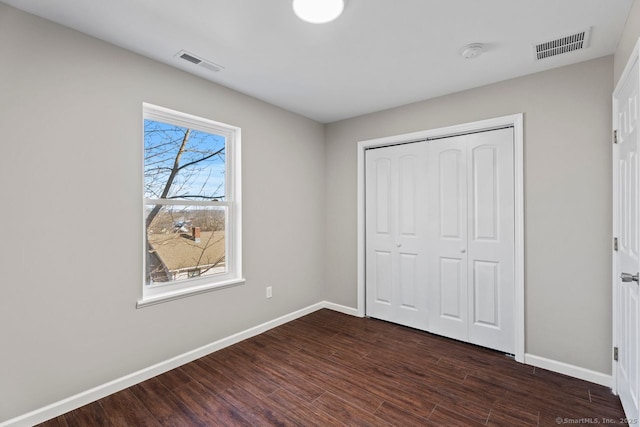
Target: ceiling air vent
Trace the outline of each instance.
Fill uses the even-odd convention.
[[[541,43],[535,46],[535,51],[536,59],[539,60],[567,53],[569,52],[586,48],[588,45],[590,33],[590,27],[589,29],[570,35],[565,36],[554,40]]]
[[[225,68],[221,66],[205,59],[183,50],[178,52],[175,56],[191,63],[202,67],[214,72],[218,72]]]

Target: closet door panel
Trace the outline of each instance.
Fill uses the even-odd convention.
[[[420,196],[418,192],[421,185],[420,180],[421,174],[418,155],[406,155],[399,158],[398,191],[398,199],[399,234],[404,237],[416,237],[418,213],[416,205]]]
[[[466,341],[468,316],[467,303],[467,257],[466,252],[467,230],[467,181],[466,136],[429,141],[429,164],[428,168],[429,184],[429,290],[431,305],[431,330],[438,334]]]
[[[465,196],[466,192],[465,173],[464,150],[460,147],[450,148],[445,146],[440,152],[439,148],[442,144],[435,142],[431,142],[436,155],[437,167],[436,187],[439,210],[438,214],[439,228],[439,238],[443,240],[460,242],[465,239],[466,219],[466,207]]]
[[[425,249],[427,245],[426,236],[426,145],[418,143],[367,150],[365,157],[366,181],[366,312],[369,316],[421,329],[427,330],[429,318],[427,301]]]
[[[465,267],[461,258],[453,258],[439,257],[440,264],[439,269],[439,281],[438,286],[440,294],[440,308],[439,313],[441,317],[458,322],[463,322],[465,318],[466,303],[461,296],[465,292],[466,280]]]
[[[471,150],[472,160],[472,204],[471,202],[473,223],[471,229],[473,230],[472,238],[477,241],[498,241],[499,204],[498,191],[498,153],[497,147],[490,145],[482,145]]]
[[[473,302],[473,323],[495,328],[500,327],[500,304],[499,263],[475,260],[473,264],[472,272],[473,276],[472,282],[474,287],[473,292],[474,297]]]
[[[469,283],[469,342],[510,353],[515,353],[514,305],[515,301],[514,270],[514,226],[513,129],[509,128],[469,135],[468,150],[470,171],[468,179],[469,228],[468,254],[470,267],[468,279]]]
[[[375,253],[375,259],[372,264],[372,268],[374,271],[372,278],[375,284],[372,288],[373,292],[372,299],[375,304],[380,304],[389,306],[391,304],[393,292],[392,285],[392,254],[389,252],[377,250]]]
[[[418,267],[417,263],[419,255],[411,253],[400,253],[399,256],[400,293],[399,298],[399,304],[404,308],[412,310],[417,310],[419,306],[419,302],[416,296],[420,293],[418,287],[420,283],[418,277]]]
[[[371,166],[373,178],[372,180],[372,195],[375,199],[374,210],[371,217],[375,218],[376,235],[389,237],[391,230],[391,210],[392,206],[391,193],[391,159],[387,157],[382,157],[373,161]]]

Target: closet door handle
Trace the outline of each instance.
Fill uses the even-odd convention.
[[[466,254],[466,249],[461,249],[460,252],[464,254],[465,252]]]

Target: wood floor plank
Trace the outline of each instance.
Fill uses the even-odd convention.
[[[444,426],[450,426],[471,427],[487,425],[486,424],[489,414],[487,414],[487,419],[481,420],[468,418],[464,414],[457,410],[448,409],[438,405],[434,410],[429,419],[429,421],[437,425]]]
[[[382,364],[387,368],[403,376],[416,381],[423,381],[430,379],[462,383],[469,372],[460,368],[455,368],[447,369],[438,365],[439,358],[428,355],[413,355],[405,358],[401,354],[408,355],[412,351],[404,348],[401,353],[392,351],[384,351],[380,350],[374,351],[367,355],[366,359],[375,361]]]
[[[355,383],[359,383],[362,387],[384,400],[383,404],[390,403],[403,408],[409,408],[408,412],[414,414],[419,417],[428,417],[435,407],[435,403],[412,391],[408,391],[398,387],[399,384],[407,381],[407,377],[402,377],[398,374],[385,368],[380,364],[374,363],[370,360],[366,359],[341,359],[335,355],[330,358],[362,374],[353,376]]]
[[[174,399],[173,395],[158,378],[153,378],[133,386],[132,385],[131,390],[136,397],[152,412],[154,417],[162,426],[179,427],[187,425],[205,425],[181,410],[179,404]]]
[[[97,401],[74,410],[67,413],[62,416],[69,427],[101,426],[107,426],[112,425],[109,421],[109,419],[102,406],[100,401]],[[49,426],[55,419],[43,424]]]
[[[392,425],[401,426],[405,425],[418,426],[425,426],[438,425],[428,420],[428,419],[436,405],[434,405],[430,413],[425,417],[419,416],[414,413],[386,401],[373,413],[377,416]]]
[[[252,424],[244,415],[241,411],[225,402],[215,394],[198,382],[194,382],[187,387],[181,387],[172,391],[180,403],[181,409],[184,413],[189,414],[190,418],[207,425],[222,426],[251,426]]]
[[[42,424],[47,427],[128,426],[332,426],[345,425],[388,426],[448,425],[537,426],[558,425],[557,421],[577,425],[625,417],[620,402],[608,388],[518,363],[501,353],[378,320],[354,317],[327,310],[320,310],[187,364]]]
[[[280,411],[274,405],[270,405],[268,401],[257,396],[242,387],[236,385],[220,393],[220,398],[235,408],[254,426],[270,425],[287,426],[297,426],[296,421],[290,418],[285,411]]]
[[[359,407],[372,412],[379,407],[383,400],[381,397],[369,391],[359,383],[349,379],[350,375],[346,375],[345,371],[336,366],[324,364],[321,369],[318,369],[319,359],[311,357],[301,350],[296,358],[292,358],[289,362],[290,366],[294,367],[301,373],[307,372],[306,376],[312,382],[325,390],[339,397],[347,400]]]
[[[477,396],[467,396],[461,395],[442,385],[436,388],[428,384],[414,384],[405,386],[405,392],[414,392],[420,396],[425,400],[436,404],[441,411],[445,409],[467,418],[481,423],[485,423],[490,413],[491,407],[490,403],[477,403]]]
[[[204,365],[208,366],[210,371],[217,372],[225,378],[233,378],[233,381],[229,380],[231,383],[235,382],[236,384],[241,382],[245,388],[257,395],[262,396],[266,396],[279,388],[279,385],[268,377],[268,374],[258,368],[251,362],[244,359],[235,352],[229,352],[224,360],[216,360],[206,357],[201,359]]]
[[[519,395],[514,394],[510,392],[507,392],[506,396],[500,399],[493,408],[494,409],[498,410],[498,414],[509,413],[520,418],[527,419],[539,419],[540,415],[540,410],[539,406],[533,403],[533,399],[530,395],[528,398],[524,399]]]
[[[535,368],[534,373],[535,376],[542,379],[544,384],[555,388],[565,394],[570,394],[585,400],[589,400],[589,391],[590,383],[540,368]]]
[[[268,396],[268,401],[275,406],[288,413],[289,417],[297,421],[299,425],[308,426],[326,427],[335,426],[343,426],[344,424],[337,419],[310,403],[301,399],[295,394],[283,389],[281,389]]]
[[[464,389],[463,394],[470,393],[479,394],[485,396],[484,400],[488,398],[494,404],[502,398],[506,396],[509,391],[494,382],[476,378],[473,374],[468,374],[461,385]]]
[[[519,409],[511,404],[505,406],[505,400],[493,407],[489,416],[488,425],[495,426],[516,427],[523,426],[521,427],[538,426],[539,420],[539,411],[528,409],[530,408]]]
[[[347,426],[391,426],[388,422],[377,416],[373,412],[367,411],[350,403],[347,401],[327,391],[315,401],[314,405],[328,413],[332,414]]]
[[[69,426],[66,421],[65,416],[59,416],[61,417],[54,418],[46,422],[41,424],[41,426],[52,427],[69,427]]]
[[[195,381],[192,377],[185,373],[184,367],[188,365],[183,365],[182,367],[176,368],[169,371],[157,377],[167,389],[172,390],[182,387],[188,386]]]
[[[598,385],[594,384],[590,384],[589,394],[590,402],[602,406],[607,407],[614,411],[619,409],[620,402],[616,396],[614,396],[612,390],[603,386]]]
[[[324,389],[314,384],[306,379],[293,373],[280,364],[260,360],[252,363],[262,372],[268,374],[270,378],[280,386],[280,389],[288,391],[306,402],[311,402],[324,393]]]
[[[301,328],[291,329],[282,328],[282,329],[279,328],[274,334],[281,334],[282,339],[292,343],[300,348],[308,351],[314,353],[328,355],[332,354],[335,350],[328,346],[322,341],[327,339],[329,335],[323,337],[319,337],[315,334],[310,333],[306,330],[301,330]]]
[[[130,388],[101,399],[99,403],[103,408],[105,416],[109,421],[109,425],[121,427],[133,426],[146,427],[155,427],[160,425],[152,414],[135,396]]]
[[[230,379],[230,376],[233,376],[234,372],[229,372],[229,376],[228,376],[217,370],[213,369],[201,359],[199,359],[191,363],[184,365],[178,369],[187,375],[193,380],[198,382],[210,390],[215,394],[221,392],[234,384],[234,380]]]
[[[347,349],[352,352],[356,353],[363,357],[372,352],[373,350],[378,349],[376,345],[349,335],[342,332],[340,332],[333,336],[330,344],[337,346],[336,350],[341,351],[339,350]]]

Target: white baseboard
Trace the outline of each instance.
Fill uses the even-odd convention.
[[[185,353],[96,387],[20,416],[0,423],[0,427],[28,427],[56,417],[124,389],[157,376],[168,371],[224,348],[267,331],[281,325],[326,307],[350,315],[353,309],[328,302],[320,302],[230,336]]]
[[[358,310],[357,309],[341,305],[325,301],[321,304],[323,304],[323,308],[331,309],[331,310],[356,317],[365,317],[361,315],[360,315]]]
[[[537,367],[545,369],[601,385],[611,388],[613,383],[612,376],[573,365],[530,354],[525,354],[525,363]]]

